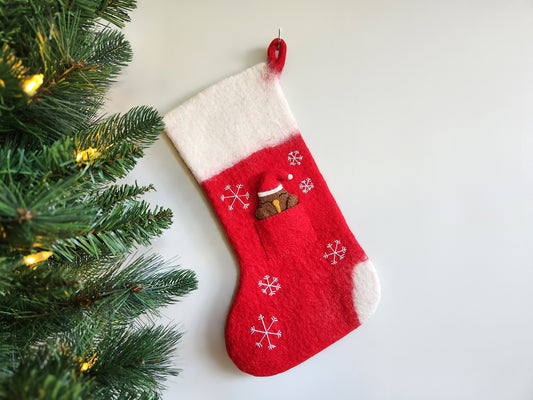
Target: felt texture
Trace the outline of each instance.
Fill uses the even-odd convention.
[[[199,183],[217,174],[264,147],[273,146],[285,141],[297,127],[281,89],[275,72],[270,69],[266,63],[261,63],[235,76],[229,77],[205,90],[164,116],[168,135],[176,145],[182,157]]]
[[[280,171],[266,171],[262,173],[259,183],[259,188],[257,193],[258,199],[258,205],[255,214],[256,218],[261,220],[275,215],[284,211],[298,204],[298,197],[295,195],[287,192],[280,181],[291,180],[294,178],[292,174]]]
[[[227,353],[241,371],[258,376],[267,376],[280,373],[299,364],[355,329],[374,312],[380,297],[379,281],[375,269],[351,232],[299,131],[279,86],[279,75],[283,66],[286,47],[281,43],[279,52],[271,49],[276,40],[269,47],[269,62],[251,68],[204,91],[166,116],[167,133],[201,185],[223,227],[240,265],[238,288],[227,318],[225,334]],[[258,198],[258,192],[277,188],[278,180],[284,189]],[[269,209],[258,214],[261,204]],[[291,174],[293,179],[283,179]]]
[[[276,74],[280,74],[284,66],[286,58],[286,52],[287,48],[284,40],[280,38],[273,40],[270,44],[267,50],[268,65],[271,71],[272,71]]]

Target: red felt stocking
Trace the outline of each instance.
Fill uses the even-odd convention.
[[[202,187],[222,224],[240,265],[240,278],[237,292],[227,319],[226,330],[227,353],[242,371],[258,376],[275,375],[299,364],[355,329],[374,312],[380,297],[379,282],[373,266],[351,232],[302,138],[279,85],[279,77],[285,61],[286,46],[283,40],[275,39],[268,48],[268,62],[256,65],[205,90],[165,116],[168,135]]]

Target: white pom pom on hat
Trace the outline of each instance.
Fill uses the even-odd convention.
[[[293,175],[281,170],[276,171],[267,171],[263,173],[260,179],[258,191],[258,196],[261,197],[267,196],[275,193],[283,189],[282,181],[287,181],[293,179]]]

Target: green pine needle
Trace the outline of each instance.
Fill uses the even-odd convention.
[[[198,287],[196,275],[155,255],[134,257],[130,253],[140,245],[147,246],[171,224],[172,211],[160,206],[152,206],[142,199],[143,194],[156,189],[151,185],[114,184],[133,169],[147,147],[155,142],[163,130],[162,118],[156,110],[145,106],[135,107],[123,114],[104,116],[101,109],[108,90],[120,72],[132,59],[131,47],[122,33],[114,29],[129,21],[129,14],[136,6],[135,0],[0,0],[0,399],[159,399],[165,378],[179,373],[171,358],[183,333],[174,327],[153,325],[160,309],[177,302]]]

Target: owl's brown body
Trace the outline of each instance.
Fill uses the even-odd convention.
[[[256,218],[261,220],[271,216],[275,215],[284,211],[298,204],[298,200],[297,196],[293,194],[289,194],[285,189],[282,189],[277,192],[267,196],[263,196],[258,198],[258,208],[255,213]]]

